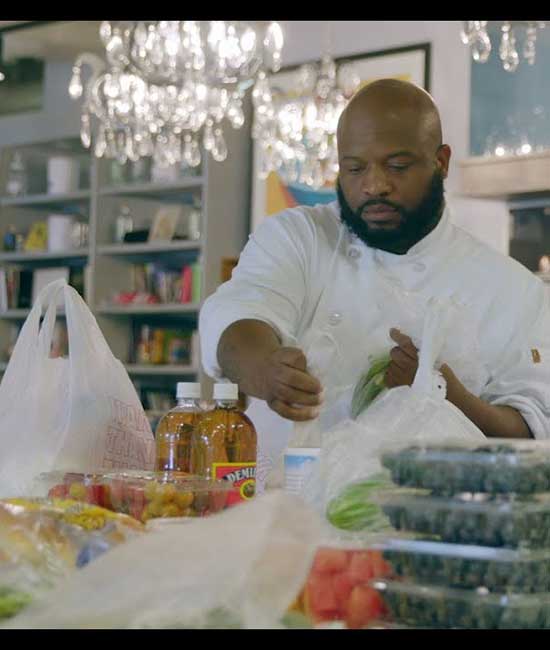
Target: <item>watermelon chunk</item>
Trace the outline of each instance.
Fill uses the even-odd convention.
[[[347,572],[332,575],[333,589],[340,611],[345,611],[347,603],[354,585]]]
[[[314,616],[326,621],[326,615],[338,611],[338,603],[334,589],[331,576],[323,575],[311,575],[306,586],[306,593],[310,609]]]
[[[386,612],[384,604],[378,593],[373,589],[365,585],[358,585],[353,588],[346,610],[345,619],[347,627],[351,629],[360,629],[364,627],[371,621],[382,617]]]
[[[351,558],[348,574],[350,580],[356,585],[370,581],[374,577],[372,561],[370,552],[361,550],[363,551],[355,551]]]
[[[344,550],[328,548],[319,548],[316,553],[312,568],[312,573],[318,574],[337,573],[344,571],[348,565],[348,553]]]
[[[64,484],[60,484],[52,487],[48,492],[48,498],[52,499],[56,498],[63,499],[67,498],[68,492],[68,486]]]
[[[381,552],[379,551],[372,550],[368,551],[370,558],[372,570],[373,577],[382,577],[386,576],[391,575],[392,571],[391,566],[385,561]]]

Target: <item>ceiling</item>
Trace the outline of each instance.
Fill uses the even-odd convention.
[[[7,61],[19,58],[28,57],[54,61],[72,61],[79,54],[85,51],[101,54],[104,50],[103,46],[99,38],[99,26],[102,21],[0,21],[0,30],[7,29],[3,34],[3,58]],[[20,29],[14,29],[18,24],[25,27]]]

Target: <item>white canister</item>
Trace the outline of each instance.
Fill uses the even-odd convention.
[[[307,478],[309,477],[314,463],[317,459],[320,453],[320,448],[286,448],[284,452],[284,489],[288,492],[295,494],[300,494]]]
[[[73,234],[74,222],[73,217],[68,215],[50,215],[48,218],[48,250],[52,252],[57,252],[71,250],[74,246]]]
[[[53,194],[60,194],[73,192],[78,189],[79,179],[79,160],[66,156],[55,156],[48,159],[48,193]]]

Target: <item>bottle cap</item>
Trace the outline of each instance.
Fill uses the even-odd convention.
[[[186,398],[195,399],[201,399],[201,387],[200,383],[190,382],[178,382],[177,385],[176,396],[178,400]]]
[[[215,400],[238,400],[238,385],[233,383],[214,383],[213,396]]]

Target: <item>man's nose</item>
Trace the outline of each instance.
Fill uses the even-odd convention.
[[[390,182],[387,176],[383,170],[376,166],[372,166],[363,176],[362,190],[363,194],[372,197],[379,197],[386,196],[391,193],[392,187]]]

